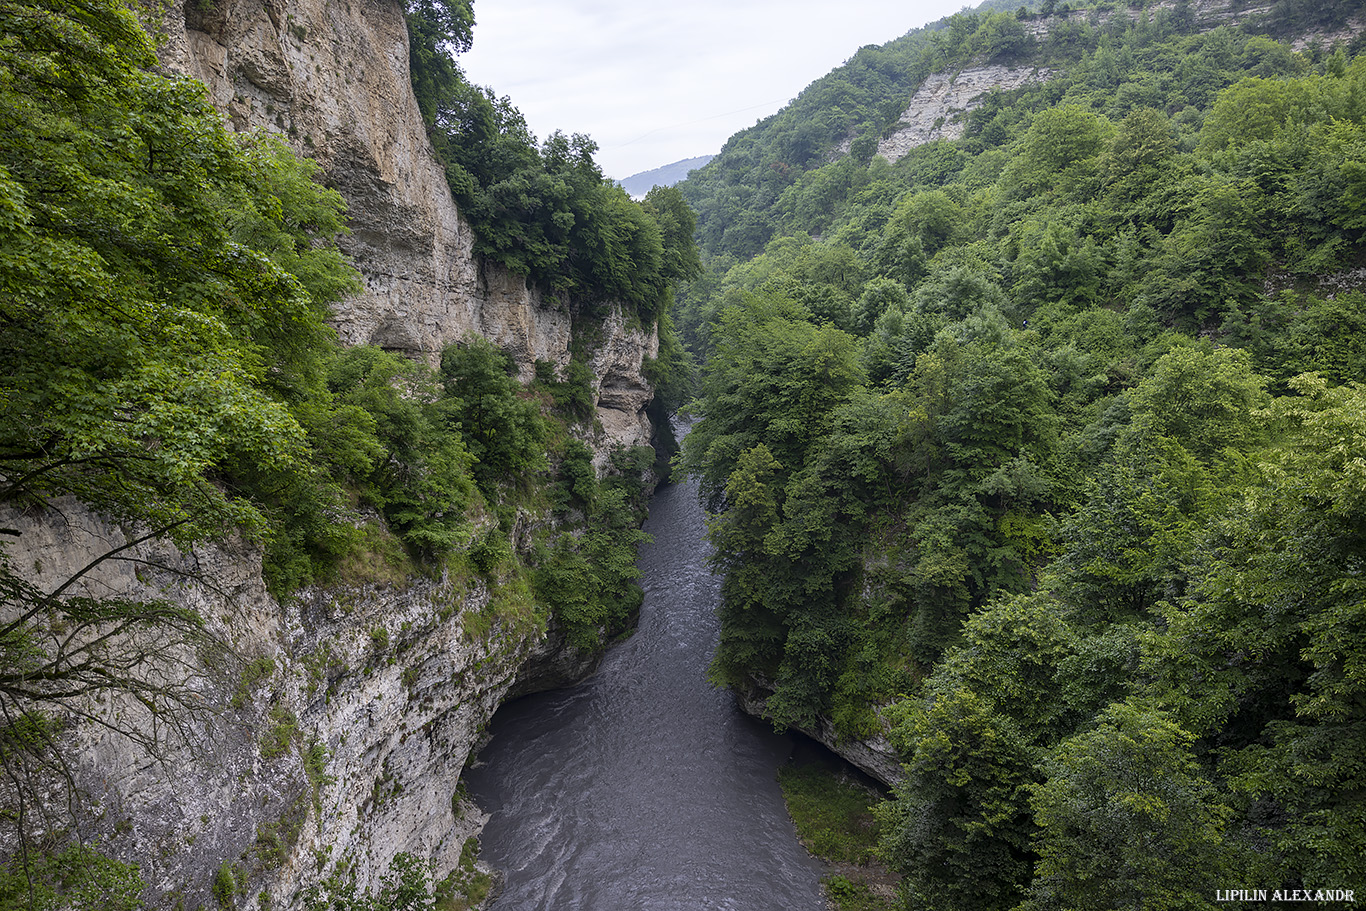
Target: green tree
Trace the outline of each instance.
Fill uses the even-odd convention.
[[[1152,664],[1171,712],[1193,731],[1215,738],[1224,749],[1219,767],[1243,799],[1277,807],[1285,815],[1261,819],[1253,827],[1262,845],[1271,845],[1260,866],[1273,886],[1361,877],[1363,801],[1355,784],[1361,761],[1366,660],[1361,654],[1362,588],[1355,569],[1362,549],[1363,486],[1360,448],[1366,437],[1366,397],[1359,385],[1332,388],[1312,373],[1292,381],[1298,395],[1278,401],[1270,412],[1282,439],[1264,460],[1265,481],[1249,487],[1193,562],[1191,594],[1166,612],[1170,632]]]
[[[1245,452],[1259,442],[1264,431],[1257,414],[1269,404],[1264,380],[1253,372],[1248,354],[1238,349],[1210,349],[1197,346],[1181,346],[1174,349],[1157,360],[1130,399],[1136,427],[1174,439],[1198,458],[1207,462],[1214,460],[1226,451]]]
[[[1031,36],[1027,33],[1016,15],[1002,12],[988,14],[979,27],[974,39],[981,53],[987,60],[1004,63],[1010,63],[1028,55],[1033,43]]]
[[[719,318],[717,349],[703,372],[703,412],[684,444],[685,465],[702,479],[709,496],[716,502],[740,454],[762,442],[778,462],[788,467],[800,465],[807,447],[822,434],[833,411],[863,379],[855,338],[831,326],[817,327],[806,321],[803,309],[782,296],[752,296],[741,306],[728,309]]]
[[[1252,77],[1241,80],[1220,94],[1204,124],[1200,138],[1200,149],[1208,152],[1220,150],[1231,144],[1272,139],[1281,128],[1294,121],[1322,117],[1321,80],[1277,80]]]
[[[77,844],[70,846],[51,856],[30,855],[27,869],[21,864],[0,867],[0,907],[8,911],[53,911],[69,908],[75,911],[140,911],[144,906],[140,898],[144,884],[136,866],[117,862],[102,855],[95,847]]]
[[[565,631],[569,644],[582,649],[597,649],[604,640],[627,629],[632,614],[639,609],[644,594],[634,580],[640,575],[635,563],[637,545],[651,539],[638,528],[636,516],[623,489],[607,486],[599,491],[587,516],[588,528],[582,533],[561,532],[538,558],[539,565],[532,574],[533,584],[538,598],[552,606]]]
[[[662,311],[671,285],[696,271],[696,253],[689,228],[691,217],[680,197],[664,191],[642,206],[632,202],[622,189],[604,178],[593,157],[598,147],[587,135],[555,133],[539,145],[511,100],[465,82],[439,43],[437,56],[446,61],[439,80],[415,51],[412,60],[415,91],[431,108],[433,145],[444,162],[450,191],[474,230],[476,251],[523,275],[552,293],[569,295],[579,310],[591,317],[602,317],[607,303],[622,303],[644,323],[653,323]],[[424,18],[410,14],[410,36],[422,36]]]
[[[0,395],[0,459],[6,464],[5,499],[33,504],[62,493],[74,494],[110,515],[172,530],[184,541],[235,526],[262,532],[267,491],[310,476],[304,428],[332,423],[321,389],[329,334],[321,319],[327,303],[354,286],[354,272],[341,261],[333,242],[342,229],[340,196],[313,183],[314,167],[302,164],[273,140],[229,136],[196,83],[154,75],[151,45],[134,18],[101,2],[5,5],[4,89],[0,91],[0,192],[4,197],[0,350],[8,367]],[[207,484],[214,473],[241,483]]]
[[[1065,669],[1081,647],[1080,636],[1060,614],[1059,605],[1047,597],[1018,594],[997,599],[972,616],[965,625],[962,644],[951,650],[937,666],[928,691],[935,692],[945,686],[969,687],[978,692],[989,693],[996,710],[1012,719],[1034,744],[1047,744],[1076,722],[1075,708],[1063,697]]]
[[[1212,321],[1238,303],[1250,300],[1256,293],[1256,277],[1263,273],[1270,251],[1261,226],[1265,223],[1265,198],[1249,179],[1213,179],[1194,181],[1185,190],[1193,196],[1193,210],[1165,240],[1163,252],[1144,287],[1144,294],[1168,319],[1190,330]]]
[[[699,275],[702,268],[694,237],[696,230],[696,216],[677,187],[656,187],[649,191],[642,204],[644,211],[654,220],[660,234],[664,259],[661,268],[664,279],[672,285],[691,280]]]
[[[1162,599],[1181,595],[1185,582],[1184,563],[1215,506],[1211,478],[1187,450],[1169,440],[1128,435],[1117,449],[1112,460],[1098,469],[1082,503],[1060,530],[1065,549],[1053,567],[1061,582],[1061,596],[1072,604],[1079,620],[1106,623],[1146,616]]]
[[[1108,197],[1118,212],[1130,211],[1135,202],[1152,191],[1154,184],[1165,176],[1164,172],[1176,149],[1169,120],[1159,112],[1149,108],[1141,108],[1128,114],[1118,128],[1102,164],[1102,171],[1108,187]]]
[[[364,459],[347,479],[372,507],[380,509],[389,525],[419,557],[431,559],[445,552],[470,533],[466,509],[478,498],[473,481],[475,460],[460,434],[449,427],[439,387],[427,367],[397,355],[365,345],[347,349],[333,364],[328,384],[339,402],[365,415],[370,427]]]
[[[261,528],[260,513],[245,500],[202,482],[206,471],[238,462],[301,467],[304,438],[298,423],[271,390],[273,367],[294,375],[284,358],[296,340],[321,338],[321,318],[301,284],[262,253],[234,242],[217,205],[224,198],[262,205],[252,217],[269,220],[272,198],[252,186],[253,169],[194,84],[148,74],[139,68],[153,64],[150,44],[129,14],[95,2],[53,8],[8,4],[3,65],[8,74],[0,100],[4,205],[0,350],[8,367],[0,400],[0,457],[7,463],[7,499],[38,499],[65,491],[124,518],[203,533],[230,523]]]
[[[906,779],[896,787],[897,801],[880,806],[878,816],[883,832],[880,851],[891,867],[902,873],[909,900],[933,911],[1014,908],[1028,883],[1033,864],[1030,843],[1034,830],[1028,807],[1029,787],[1038,780],[1031,751],[1015,724],[997,712],[988,699],[966,688],[942,692],[925,708],[904,704],[892,736],[906,758]]]
[[[444,393],[440,407],[441,416],[448,427],[458,429],[473,460],[472,472],[490,500],[501,483],[526,479],[529,474],[547,468],[543,444],[546,432],[545,423],[535,402],[521,397],[521,387],[514,375],[514,365],[510,357],[483,338],[471,337],[443,351],[440,376]]]
[[[1080,196],[1092,190],[1101,154],[1112,138],[1113,128],[1109,122],[1075,104],[1066,104],[1040,112],[1021,141],[1019,152],[1001,179],[1008,192],[1016,196],[1027,196],[1048,192],[1058,192]]]
[[[898,204],[888,220],[872,259],[879,273],[909,286],[916,284],[926,274],[929,260],[962,234],[963,211],[957,203],[942,190],[933,190],[928,192],[907,194]]]
[[[156,756],[168,736],[188,738],[208,710],[198,681],[175,662],[198,652],[213,662],[232,657],[193,610],[161,601],[99,596],[86,586],[101,566],[143,559],[137,546],[158,537],[182,546],[238,530],[259,543],[275,532],[279,492],[307,488],[333,506],[304,425],[323,427],[334,413],[323,389],[329,336],[322,319],[328,303],[354,286],[355,276],[334,248],[342,226],[340,197],[314,183],[315,168],[301,163],[274,140],[229,135],[199,84],[158,74],[153,45],[128,7],[105,0],[16,0],[0,4],[0,355],[0,503],[15,511],[42,512],[74,496],[123,533],[67,579],[41,581],[0,553],[0,716],[0,761],[10,782],[19,851],[3,878],[8,899],[19,875],[34,905],[130,907],[137,901],[137,870],[107,861],[92,849],[62,849],[56,833],[70,832],[74,820],[45,818],[28,789],[70,786],[65,725],[93,720]],[[47,857],[28,838],[36,828],[54,836]]]
[[[410,73],[415,95],[425,122],[430,125],[437,122],[442,99],[460,86],[463,80],[452,56],[468,50],[472,46],[474,18],[471,0],[405,0],[405,15],[408,28]]]
[[[1030,907],[1141,908],[1168,909],[1213,908],[1216,888],[1224,887],[1232,871],[1224,849],[1224,833],[1231,814],[1197,764],[1191,751],[1193,736],[1151,707],[1132,702],[1114,704],[1100,716],[1096,726],[1065,741],[1045,764],[1048,780],[1034,786],[1031,800],[1038,829],[1036,844],[1039,858]]]
[[[740,453],[724,488],[728,508],[708,522],[708,533],[713,545],[712,564],[724,571],[721,638],[712,664],[712,678],[730,685],[745,683],[746,674],[775,673],[781,658],[785,632],[782,619],[768,598],[769,568],[763,542],[779,518],[782,467],[765,444],[759,443]]]

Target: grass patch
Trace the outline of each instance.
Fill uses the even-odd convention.
[[[283,755],[298,733],[298,724],[296,716],[287,708],[279,703],[271,708],[268,718],[270,726],[261,743],[261,754],[263,759],[270,760]]]
[[[339,582],[346,584],[383,583],[402,585],[420,570],[407,552],[401,540],[386,527],[375,521],[364,522],[357,530],[350,547],[340,560],[335,573]]]
[[[268,679],[274,675],[276,668],[274,660],[268,656],[253,660],[244,666],[239,684],[231,700],[232,707],[238,709],[244,708],[250,699],[251,691],[263,681]]]
[[[321,815],[322,811],[321,796],[323,786],[335,783],[335,778],[327,774],[327,764],[329,757],[328,749],[315,737],[310,742],[307,748],[301,751],[304,769],[310,785],[315,810]]]
[[[529,632],[533,630],[544,630],[547,617],[538,607],[526,572],[517,561],[513,561],[511,569],[507,574],[489,585],[490,593],[489,601],[480,610],[467,613],[464,618],[464,636],[467,641],[476,641],[487,637],[496,624],[502,620],[513,632]]]
[[[840,911],[896,911],[903,907],[900,903],[876,892],[868,882],[855,876],[851,877],[840,874],[832,874],[823,878],[822,883],[833,906]]]
[[[480,906],[488,896],[495,880],[492,875],[476,868],[479,846],[476,838],[470,837],[463,844],[459,866],[444,880],[436,886],[433,906],[436,911],[467,911]]]
[[[832,871],[822,878],[822,884],[833,907],[843,911],[892,911],[901,907],[896,898],[896,877],[877,861],[878,828],[870,806],[882,800],[876,790],[856,780],[843,770],[826,763],[785,764],[778,772],[779,783],[802,844],[813,854],[832,865]]]
[[[789,765],[779,768],[778,779],[801,841],[812,854],[832,862],[864,864],[873,859],[877,841],[877,829],[869,806],[879,798],[875,794],[823,765]]]

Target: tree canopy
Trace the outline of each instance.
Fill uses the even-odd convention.
[[[1273,38],[1289,8],[1247,12],[1242,24],[1202,22],[1193,8],[1110,10],[1103,4],[1085,15],[967,13],[854,57],[772,118],[732,138],[719,157],[679,188],[696,207],[705,272],[678,297],[675,322],[704,367],[682,462],[704,485],[716,565],[725,575],[714,679],[744,690],[776,722],[850,739],[888,737],[907,773],[880,812],[883,858],[902,875],[906,908],[1208,907],[1227,882],[1268,889],[1360,880],[1358,642],[1355,505],[1359,497],[1362,295],[1349,277],[1366,253],[1360,221],[1364,44],[1297,51]],[[1005,61],[1048,69],[1047,79],[983,96],[958,140],[922,144],[892,164],[871,153],[927,74]],[[1043,25],[1023,34],[1005,19]]]
[[[510,99],[466,81],[453,57],[468,47],[473,16],[468,0],[452,4],[424,0],[407,4],[413,86],[435,148],[445,166],[451,193],[476,233],[476,250],[549,291],[565,297],[591,316],[602,316],[604,304],[619,303],[645,323],[654,323],[666,307],[670,287],[694,274],[696,254],[691,230],[680,230],[680,207],[636,204],[619,186],[605,178],[593,158],[598,146],[587,135],[556,133],[539,143]]]

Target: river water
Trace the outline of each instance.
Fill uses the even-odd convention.
[[[645,597],[637,633],[608,652],[598,673],[578,687],[527,697],[502,707],[491,723],[491,741],[467,775],[471,795],[492,816],[481,837],[483,859],[506,873],[506,883],[491,908],[503,911],[819,911],[819,865],[799,845],[775,779],[776,768],[792,753],[793,740],[740,712],[729,693],[711,687],[704,676],[718,633],[719,580],[708,571],[704,520],[694,483],[667,486],[655,495],[645,529],[655,540],[640,547],[638,560]]]

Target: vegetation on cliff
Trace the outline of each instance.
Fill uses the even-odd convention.
[[[115,0],[0,0],[0,408],[0,505],[41,514],[72,498],[124,527],[127,535],[72,578],[43,586],[9,558],[9,528],[0,553],[0,767],[5,774],[6,820],[18,826],[17,850],[0,871],[0,904],[105,907],[138,900],[137,871],[61,845],[75,817],[46,818],[41,782],[68,779],[62,727],[113,690],[142,703],[156,730],[103,715],[99,721],[155,750],[162,725],[174,726],[206,710],[195,681],[164,674],[156,663],[180,648],[201,649],[218,671],[235,666],[192,610],[165,602],[79,596],[82,579],[104,562],[129,560],[140,541],[167,536],[181,546],[238,534],[264,548],[267,583],[280,598],[312,582],[396,581],[415,573],[446,574],[491,588],[495,607],[528,629],[556,620],[574,645],[593,650],[624,627],[639,602],[633,559],[653,451],[647,447],[610,453],[608,478],[599,479],[586,444],[594,416],[590,373],[581,347],[565,372],[541,363],[530,386],[519,383],[510,357],[475,337],[446,349],[438,371],[371,347],[342,349],[325,320],[330,305],[358,288],[358,276],[336,248],[345,223],[341,196],[318,183],[317,167],[266,133],[230,133],[199,83],[158,73],[152,43],[128,8]],[[684,275],[695,261],[688,209],[672,197],[657,197],[629,215],[657,268],[627,273],[609,256],[617,279],[654,282],[628,300],[652,319],[667,293],[664,276]],[[678,350],[666,347],[654,369],[663,381],[679,370]],[[461,18],[450,14],[436,24],[442,42],[459,41]],[[579,338],[591,336],[597,312],[578,313]]]
[[[330,575],[358,542],[356,524],[336,520],[356,503],[381,511],[412,559],[429,564],[454,550],[469,551],[480,511],[506,526],[519,506],[537,500],[570,447],[567,426],[592,418],[583,365],[562,381],[550,371],[535,390],[522,390],[508,358],[478,338],[447,350],[439,373],[372,348],[341,350],[323,321],[329,305],[358,284],[333,243],[344,230],[341,197],[315,182],[316,167],[265,134],[230,135],[196,83],[154,74],[151,46],[135,20],[113,3],[6,3],[3,166],[5,307],[0,343],[8,369],[0,399],[0,455],[5,465],[4,501],[37,506],[71,494],[103,512],[185,541],[242,529],[268,542],[267,574],[278,592]],[[595,493],[579,478],[581,509]]]
[[[473,13],[468,1],[408,3],[413,86],[438,155],[443,160],[452,194],[475,231],[476,251],[525,276],[544,290],[566,296],[590,314],[611,303],[625,305],[646,325],[654,323],[668,305],[670,287],[697,271],[690,220],[681,224],[668,210],[680,209],[670,191],[659,189],[642,205],[632,201],[625,191],[604,176],[592,157],[598,148],[588,136],[555,134],[539,144],[510,99],[466,82],[452,55],[468,48]]]
[[[1365,875],[1360,768],[1363,716],[1361,553],[1366,432],[1366,296],[1353,287],[1366,250],[1366,62],[1352,45],[1296,52],[1265,32],[1285,33],[1286,4],[1243,27],[1203,25],[1180,5],[1055,17],[958,15],[931,31],[861,53],[782,114],[742,135],[681,189],[695,203],[709,271],[679,300],[679,328],[706,363],[685,459],[715,509],[710,531],[725,580],[716,680],[769,693],[766,710],[780,723],[806,727],[829,718],[844,739],[889,734],[908,775],[879,813],[883,857],[902,873],[909,908],[1212,907],[1217,888],[1350,888]],[[968,116],[964,138],[921,145],[892,165],[871,152],[922,75],[1001,58],[1054,70],[1049,79],[989,96]],[[1046,32],[1003,44],[1014,23],[1045,23]]]
[[[342,229],[340,198],[313,183],[312,167],[266,136],[231,136],[196,84],[157,75],[151,43],[127,8],[104,0],[0,3],[0,362],[0,503],[22,510],[60,509],[63,497],[75,497],[128,528],[127,536],[73,577],[42,588],[29,582],[29,569],[1,558],[0,700],[7,815],[20,834],[5,880],[7,902],[45,907],[59,899],[86,907],[131,906],[137,899],[136,873],[84,850],[25,841],[31,831],[61,832],[72,819],[48,820],[40,794],[68,771],[60,746],[65,722],[90,716],[92,701],[119,690],[146,708],[150,728],[109,718],[104,722],[147,747],[203,712],[193,680],[152,670],[152,658],[207,645],[201,618],[180,605],[78,595],[80,577],[151,536],[167,536],[183,544],[239,529],[264,539],[277,529],[281,496],[322,487],[310,464],[310,430],[354,423],[334,410],[324,385],[329,348],[321,314],[355,279],[331,242]]]
[[[706,257],[731,256],[743,261],[761,252],[770,239],[799,231],[818,235],[858,196],[869,190],[868,170],[879,141],[895,131],[910,95],[932,74],[954,74],[965,67],[989,65],[1046,69],[1053,77],[998,119],[994,94],[970,118],[966,142],[926,147],[892,171],[931,186],[962,169],[962,156],[1001,147],[1028,113],[1055,103],[1077,83],[1089,106],[1117,120],[1134,107],[1160,108],[1179,120],[1207,109],[1214,93],[1244,75],[1272,77],[1288,73],[1290,50],[1266,36],[1343,28],[1357,7],[1349,2],[1314,3],[1277,0],[1266,13],[1241,12],[1260,39],[1244,47],[1248,32],[1230,28],[1203,34],[1190,2],[1046,2],[1047,15],[1004,0],[941,20],[883,45],[862,47],[842,66],[808,86],[783,110],[730,138],[718,156],[680,186],[699,217],[699,241]],[[894,189],[871,189],[886,198],[910,187],[904,182]],[[1358,36],[1345,51],[1354,55],[1366,40]]]

